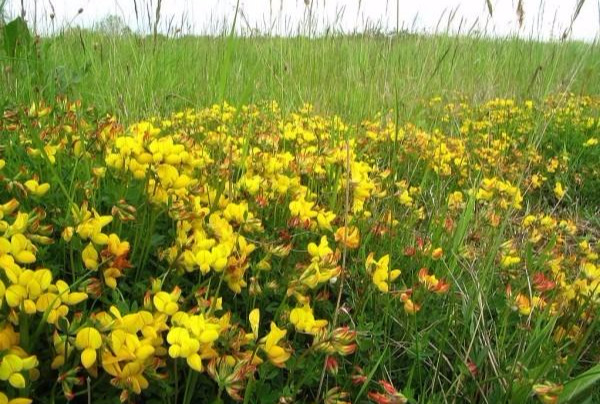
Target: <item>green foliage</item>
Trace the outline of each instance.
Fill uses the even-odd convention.
[[[18,17],[3,27],[3,35],[4,49],[8,57],[13,59],[20,58],[28,58],[31,53],[32,38],[24,18]]]
[[[558,320],[546,307],[524,316],[504,288],[509,284],[517,285],[524,297],[539,293],[531,284],[533,272],[547,272],[550,258],[564,254],[568,277],[584,276],[567,254],[577,254],[578,244],[557,244],[557,236],[549,237],[544,247],[534,248],[521,228],[521,216],[534,212],[578,220],[580,240],[597,241],[600,227],[597,211],[600,204],[599,147],[583,147],[587,140],[598,136],[598,109],[561,105],[559,116],[544,101],[547,94],[563,90],[592,95],[600,93],[600,52],[597,44],[570,42],[545,43],[516,39],[407,35],[328,36],[321,38],[239,38],[230,33],[217,38],[189,37],[144,37],[132,33],[112,18],[96,31],[71,29],[53,37],[33,39],[24,21],[19,17],[2,28],[0,107],[25,104],[20,113],[34,148],[42,150],[41,131],[51,127],[59,134],[75,115],[78,123],[68,144],[97,141],[106,113],[115,114],[124,125],[155,115],[169,117],[173,111],[227,100],[235,105],[275,99],[285,112],[311,101],[318,113],[341,115],[345,121],[356,123],[379,112],[370,124],[378,125],[389,119],[397,125],[395,138],[370,157],[373,167],[390,166],[392,173],[383,189],[393,189],[401,179],[420,189],[417,203],[430,217],[418,220],[410,208],[400,205],[393,191],[372,206],[372,220],[361,223],[361,247],[348,258],[349,275],[343,295],[341,321],[358,325],[360,348],[355,356],[340,362],[340,376],[327,376],[324,386],[337,384],[354,393],[353,402],[365,401],[381,379],[394,381],[411,403],[463,400],[498,402],[536,402],[531,386],[542,381],[565,383],[560,403],[596,402],[600,372],[598,364],[597,327],[559,342],[553,340],[563,324],[586,324],[583,309]],[[1,156],[9,161],[2,178],[26,180],[34,171],[53,186],[43,201],[57,238],[70,223],[67,200],[86,201],[106,214],[123,199],[136,208],[136,220],[111,227],[131,243],[130,259],[135,264],[117,291],[109,291],[93,305],[112,303],[123,313],[139,311],[151,277],[170,273],[171,268],[156,255],[176,238],[176,224],[166,211],[148,203],[143,181],[129,181],[109,175],[96,179],[92,169],[103,165],[100,148],[89,148],[85,158],[61,157],[54,166],[20,146],[21,139],[0,144]],[[547,159],[567,157],[559,170],[539,190],[529,191],[530,167],[512,171],[489,161],[467,178],[444,177],[433,171],[423,150],[398,137],[399,128],[440,134],[449,145],[453,139],[480,139],[485,129],[465,136],[460,128],[469,121],[485,124],[489,116],[504,116],[504,108],[478,108],[494,97],[514,97],[521,109],[523,99],[536,100],[525,127],[516,119],[492,120],[489,127],[490,142],[501,139],[504,132],[521,140],[500,159],[533,148],[540,155],[539,172],[543,172]],[[248,380],[243,403],[274,403],[285,395],[301,401],[314,400],[319,385],[324,355],[290,359],[284,372],[266,363]],[[183,360],[164,370],[170,380],[154,380],[140,398],[153,402],[225,402],[212,379],[187,369]],[[505,210],[497,226],[490,226],[485,206],[471,190],[485,177],[514,175],[514,184],[528,193],[522,214]],[[237,182],[248,170],[244,162],[255,153],[256,139],[276,131],[278,121],[263,127],[236,118],[227,131],[240,132],[241,158],[232,162],[216,145],[215,159],[235,166],[230,179]],[[40,256],[52,257],[52,270],[75,286],[87,273],[78,256],[86,245],[80,240],[70,241],[70,258],[61,240],[39,250]],[[378,293],[367,277],[364,261],[369,253],[390,254],[406,282],[391,295]],[[425,266],[452,285],[449,295],[432,296],[417,292],[412,296],[427,308],[413,317],[405,314],[398,294],[418,286],[418,270]],[[335,212],[342,212],[343,166],[326,168],[326,177],[304,181]],[[42,128],[27,106],[42,99],[54,106],[57,95],[84,100],[84,105],[98,107],[50,117]],[[268,238],[278,239],[289,225],[287,209],[291,197],[260,208]],[[501,268],[498,262],[507,241],[523,242],[518,254],[524,260],[518,270]],[[400,222],[397,233],[374,237],[373,230],[388,209]],[[415,258],[406,252],[420,241],[443,247],[444,259],[435,261],[421,250]],[[276,319],[285,303],[265,287],[263,314]],[[449,190],[464,190],[464,210],[453,217],[446,204]],[[225,292],[237,317],[252,296]],[[317,235],[298,231],[293,238],[298,255]],[[205,179],[208,186],[217,188],[215,202],[226,192],[223,177],[217,174]],[[273,258],[274,271],[293,271],[297,260]],[[355,387],[347,380],[357,365],[363,368],[364,384]],[[183,274],[167,285],[196,288],[195,279]],[[38,392],[51,389],[57,375],[45,370]],[[186,129],[197,141],[219,126]],[[567,196],[557,201],[552,188],[558,179],[567,187]],[[22,336],[26,346],[35,347],[40,333],[36,331]],[[15,137],[9,114],[0,135]],[[319,302],[320,315],[335,311],[333,302]],[[308,347],[306,335],[293,336],[296,346]],[[429,102],[435,95],[444,100],[438,109]],[[365,125],[351,128],[351,136],[365,132]],[[358,138],[360,153],[373,152]],[[24,201],[24,208],[33,209],[39,200]],[[446,217],[455,224],[452,230],[443,229]],[[458,113],[461,100],[467,105],[465,116]],[[548,290],[543,297],[551,299],[556,293]],[[108,397],[93,402],[116,402]]]
[[[565,384],[562,393],[559,398],[559,403],[578,403],[584,401],[586,393],[590,399],[589,395],[592,389],[596,389],[597,394],[600,383],[600,364],[599,364],[584,372]]]
[[[7,0],[0,0],[0,28],[2,28],[4,26],[5,22],[5,14],[4,16],[6,4]]]
[[[476,101],[499,97],[510,97],[539,99],[550,93],[564,90],[566,84],[576,93],[595,94],[600,90],[600,51],[597,44],[574,42],[555,42],[545,43],[514,38],[498,39],[467,37],[408,35],[329,36],[313,39],[298,37],[283,38],[253,37],[247,38],[229,37],[227,32],[216,38],[198,37],[154,38],[127,33],[118,36],[74,28],[51,37],[41,38],[39,74],[33,83],[28,69],[13,72],[3,83],[12,101],[28,102],[35,93],[34,87],[45,100],[60,95],[85,99],[103,110],[115,112],[129,121],[154,113],[164,114],[177,109],[220,102],[224,98],[234,105],[274,99],[287,111],[308,100],[321,112],[342,115],[356,122],[368,115],[394,108],[398,109],[399,119],[420,120],[424,111],[413,102],[441,95],[465,96]],[[0,60],[0,65],[8,64],[6,60]]]

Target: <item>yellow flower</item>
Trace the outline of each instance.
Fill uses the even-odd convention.
[[[87,210],[87,208],[83,208],[80,213],[75,206],[74,211],[76,217],[80,217],[82,221],[77,227],[76,231],[83,240],[89,240],[98,245],[104,245],[108,243],[108,236],[102,232],[102,228],[112,222],[112,216],[101,216],[93,209],[94,218]]]
[[[322,268],[319,262],[315,261],[310,264],[305,270],[300,277],[300,281],[307,286],[312,289],[316,288],[320,284],[326,282],[340,274],[341,270],[341,266],[335,266],[326,268]]]
[[[523,219],[522,224],[525,227],[529,227],[538,219],[533,215],[528,215]]]
[[[70,242],[74,234],[74,228],[70,226],[64,228],[62,233],[61,236],[66,243]]]
[[[108,287],[114,290],[117,286],[117,279],[121,277],[122,277],[123,273],[122,272],[119,268],[114,267],[110,267],[103,270],[103,275],[105,283]]]
[[[409,207],[413,206],[413,199],[410,195],[408,191],[409,190],[404,189],[400,194],[399,199],[400,204],[404,206]]]
[[[130,244],[126,241],[121,242],[117,234],[112,233],[108,237],[108,248],[112,255],[119,257],[128,253],[130,249]]]
[[[597,266],[590,262],[585,262],[582,266],[583,271],[586,276],[588,279],[593,280],[600,280],[600,266]]]
[[[420,310],[421,306],[413,301],[406,293],[401,294],[401,299],[403,302],[403,307],[406,313],[412,315],[416,314],[419,310]]]
[[[565,190],[560,182],[556,182],[554,189],[554,193],[555,195],[558,199],[562,199],[564,196],[566,192],[566,190]]]
[[[32,403],[32,400],[28,398],[21,398],[23,397],[17,398],[9,399],[4,392],[0,392],[0,404],[28,404]]]
[[[176,287],[170,294],[163,291],[157,292],[153,298],[154,305],[159,312],[164,313],[170,316],[176,313],[179,308],[177,302],[181,293],[181,289]]]
[[[186,328],[180,327],[172,327],[167,336],[167,341],[170,345],[168,352],[172,358],[179,358],[177,357],[187,358],[192,357],[191,363],[189,363],[192,368],[198,371],[202,371],[202,364],[197,362],[196,358],[198,350],[200,349],[200,342],[196,339],[191,337],[189,332]]]
[[[547,381],[541,384],[534,384],[532,388],[533,392],[539,399],[543,404],[556,404],[559,400],[560,395],[564,386]]]
[[[59,294],[60,299],[64,304],[69,305],[75,305],[80,303],[87,299],[87,294],[83,292],[71,292],[68,284],[61,280],[57,280],[55,286],[56,290]]]
[[[443,249],[439,247],[437,248],[436,248],[432,251],[431,255],[434,260],[439,260],[443,255]]]
[[[389,291],[390,282],[395,281],[401,273],[401,271],[397,269],[389,271],[389,262],[390,258],[389,254],[382,257],[378,260],[373,259],[374,254],[370,253],[366,261],[366,267],[367,271],[372,273],[372,278],[373,282],[381,292],[385,293]]]
[[[255,340],[258,339],[259,328],[260,316],[260,311],[257,307],[250,312],[249,317],[249,321],[251,326],[253,339]]]
[[[430,275],[427,268],[422,268],[418,273],[418,278],[420,283],[424,285],[428,290],[439,294],[444,293],[448,291],[450,285],[442,279],[437,279],[437,277],[433,274]]]
[[[9,227],[4,229],[5,230],[4,237],[8,237],[15,234],[19,234],[25,232],[29,225],[29,214],[20,212],[18,212],[14,221]],[[2,206],[4,214],[8,214],[15,208],[19,206],[18,202],[15,204],[11,203],[16,200],[13,200]],[[6,210],[4,209],[6,206]]]
[[[15,332],[12,324],[6,323],[0,330],[0,350],[8,350],[19,343],[19,333]]]
[[[359,247],[360,241],[360,234],[358,228],[354,226],[348,227],[343,226],[339,228],[335,233],[335,240],[340,243],[351,249],[355,249]]]
[[[12,248],[11,243],[7,238],[3,237],[0,236],[0,255],[8,254],[10,253]]]
[[[92,243],[89,243],[82,252],[82,257],[84,264],[87,269],[94,270],[98,269],[99,263],[99,255]]]
[[[501,258],[501,266],[505,268],[515,265],[521,262],[521,261],[520,257],[516,256],[507,255]]]
[[[282,195],[287,193],[290,188],[293,184],[291,179],[285,175],[278,174],[274,182],[273,187],[278,194]],[[293,216],[298,216],[300,211],[303,207],[294,203],[294,208],[292,208],[292,204],[290,202],[290,210]],[[294,212],[299,213],[295,214]]]
[[[333,212],[329,211],[322,211],[317,214],[316,220],[317,218],[317,223],[320,229],[322,230],[326,230],[333,231],[331,223],[336,217],[336,216]]]
[[[451,193],[448,198],[448,205],[449,209],[456,210],[461,208],[464,207],[464,200],[462,192],[458,191],[454,191],[456,192]]]
[[[27,189],[33,194],[37,196],[42,196],[46,193],[47,193],[50,188],[50,184],[47,183],[39,184],[36,180],[32,179],[27,181],[24,184]]]
[[[247,174],[240,180],[240,186],[244,188],[249,194],[253,196],[257,194],[260,189],[260,187],[261,177],[257,175],[252,176]]]
[[[533,296],[531,300],[526,296],[520,293],[516,296],[514,304],[513,309],[518,310],[520,314],[525,316],[530,315],[534,307],[537,308],[542,308],[547,304],[544,300],[538,296]]]
[[[119,377],[126,382],[136,394],[140,394],[142,389],[148,388],[149,384],[148,380],[143,376],[143,372],[144,368],[142,366],[139,362],[131,362],[124,366],[122,373]]]
[[[0,380],[7,381],[15,388],[21,389],[26,386],[26,381],[24,377],[20,372],[32,369],[38,364],[36,356],[31,356],[23,358],[20,357],[15,354],[10,353],[2,358],[0,365]]]
[[[78,349],[83,351],[81,355],[81,364],[87,369],[93,366],[96,361],[97,355],[96,350],[102,346],[102,338],[99,331],[92,327],[86,327],[79,330],[76,336],[75,345]]]
[[[199,267],[202,274],[207,274],[210,270],[211,266],[214,263],[215,259],[212,254],[210,250],[199,250],[195,256],[195,262]]]
[[[6,290],[4,296],[9,307],[14,308],[18,307],[21,303],[27,296],[27,291],[26,287],[20,284],[15,284],[9,286]]]
[[[486,200],[488,201],[492,199],[494,194],[492,193],[494,192],[483,189],[479,189],[476,194],[476,199],[481,200]]]
[[[36,258],[33,252],[35,248],[31,242],[22,234],[16,234],[11,237],[11,253],[15,260],[16,261],[21,264],[30,264],[36,261]]]
[[[11,214],[18,208],[20,204],[18,200],[14,198],[9,201],[1,205],[0,206],[0,211],[4,214],[6,215]],[[18,213],[18,215],[24,215],[26,216],[25,223],[27,220],[27,214],[23,213]]]
[[[219,244],[211,249],[211,253],[213,258],[213,263],[212,261],[211,266],[215,271],[220,272],[226,267],[228,262],[228,258],[231,253],[232,247],[228,244]]]
[[[248,207],[247,203],[243,202],[244,203],[237,204],[233,203],[229,203],[223,212],[223,217],[227,220],[231,222],[235,222],[239,224],[244,223],[248,219],[252,218],[252,214],[248,211]]]
[[[93,166],[92,171],[94,175],[95,176],[99,178],[104,178],[106,171],[106,167],[94,167]]]
[[[553,173],[555,172],[558,167],[559,163],[557,158],[552,158],[549,163],[548,163],[546,168],[548,172]]]
[[[546,180],[546,178],[540,175],[536,174],[533,174],[531,178],[531,184],[534,189],[540,188],[542,184],[542,182]]]
[[[315,320],[312,310],[308,303],[299,308],[295,308],[291,311],[290,316],[290,322],[295,326],[298,331],[300,331],[311,334],[316,334],[317,332],[328,324],[328,320]]]
[[[289,203],[289,208],[290,212],[293,217],[297,217],[304,221],[310,222],[311,219],[316,217],[319,214],[313,210],[315,203],[313,202],[306,201],[304,196],[303,196]]]
[[[407,299],[404,303],[404,309],[407,314],[415,315],[420,309],[420,306],[414,303],[411,299]]]
[[[264,343],[262,347],[268,358],[271,363],[278,367],[284,367],[286,361],[291,357],[291,352],[282,346],[278,345],[281,340],[287,333],[287,331],[279,328],[277,326],[274,322],[271,322],[270,327],[270,332],[260,341]]]
[[[333,250],[329,247],[327,237],[323,235],[318,246],[312,242],[308,244],[308,252],[313,258],[318,260],[323,258],[333,253]]]
[[[224,316],[220,319],[214,318],[206,318],[203,314],[197,315],[190,315],[184,312],[178,312],[173,315],[171,321],[173,325],[167,336],[167,341],[170,345],[168,350],[169,356],[175,358],[180,357],[185,358],[189,366],[193,369],[200,372],[203,368],[201,360],[214,357],[216,354],[212,346],[215,341],[219,338],[219,333],[228,327],[229,315]]]
[[[150,344],[152,340],[148,339],[140,340],[137,335],[138,334],[128,332],[122,329],[114,329],[109,336],[109,344],[112,351],[117,355],[111,359],[116,360],[135,360],[143,361],[150,357],[155,351],[154,347]],[[103,352],[103,365],[112,362]],[[151,334],[150,330],[145,333]]]

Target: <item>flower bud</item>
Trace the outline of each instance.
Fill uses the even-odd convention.
[[[74,228],[71,226],[67,226],[69,227],[64,228],[62,233],[62,237],[65,242],[70,242],[74,234]]]
[[[337,376],[339,369],[339,364],[337,360],[334,356],[327,356],[325,361],[325,365],[327,372],[333,376]]]

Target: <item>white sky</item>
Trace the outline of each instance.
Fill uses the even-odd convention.
[[[385,31],[395,31],[397,26],[415,32],[455,32],[465,33],[472,29],[490,36],[501,36],[514,35],[544,39],[558,39],[570,25],[578,0],[523,0],[524,24],[520,28],[516,11],[518,0],[492,0],[493,16],[488,15],[486,0],[312,0],[312,28],[321,33],[326,27],[346,33],[362,31],[367,27],[378,27]],[[132,29],[149,33],[149,12],[153,20],[155,0],[24,0],[28,21],[33,24],[35,19],[38,32],[46,34],[56,32],[66,26],[81,26],[90,27],[109,14],[120,15]],[[182,26],[182,33],[207,34],[219,33],[224,25],[231,22],[235,13],[236,0],[163,0],[160,30],[166,32]],[[255,29],[263,33],[286,35],[306,32],[308,14],[309,9],[303,0],[239,0],[242,17],[237,24],[243,30]],[[600,29],[599,0],[587,0],[573,24],[570,38],[591,41],[599,37]],[[17,15],[21,8],[21,0],[8,0],[8,15]],[[53,9],[55,14],[53,22],[48,18]],[[136,18],[134,2],[137,4],[139,18]],[[84,11],[78,15],[80,7]]]

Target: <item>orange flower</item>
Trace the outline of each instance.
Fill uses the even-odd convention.
[[[513,309],[518,310],[520,314],[525,316],[530,315],[534,308],[541,309],[546,306],[546,302],[542,298],[538,296],[533,296],[531,300],[526,296],[520,293],[515,297]]]
[[[359,247],[360,241],[360,234],[358,228],[354,226],[350,227],[343,226],[337,229],[335,233],[335,240],[350,249],[355,249]]]
[[[533,275],[533,282],[536,290],[540,292],[551,290],[555,287],[556,287],[556,282],[553,281],[547,278],[543,273],[539,272]]]
[[[368,395],[369,399],[370,399],[378,404],[403,404],[408,402],[407,398],[400,392],[390,383],[384,380],[380,380],[379,383],[383,389],[384,393],[373,392],[369,392]]]
[[[336,358],[332,356],[328,355],[326,358],[325,365],[326,369],[332,376],[336,376],[338,372],[339,368],[339,364]]]
[[[435,275],[429,275],[427,268],[421,268],[418,274],[419,281],[426,286],[428,290],[438,294],[446,293],[448,290],[450,285],[442,279],[437,279]]]
[[[542,403],[547,404],[553,404],[558,402],[559,396],[563,389],[563,385],[556,384],[548,381],[541,384],[535,384],[533,387],[533,391],[535,395],[539,398]]]
[[[443,249],[439,247],[437,248],[436,248],[432,251],[431,255],[434,260],[436,260],[440,259],[443,255]]]
[[[404,309],[407,314],[415,315],[420,309],[422,307],[418,304],[414,303],[410,297],[407,293],[402,293],[401,295],[401,299],[404,303]]]

